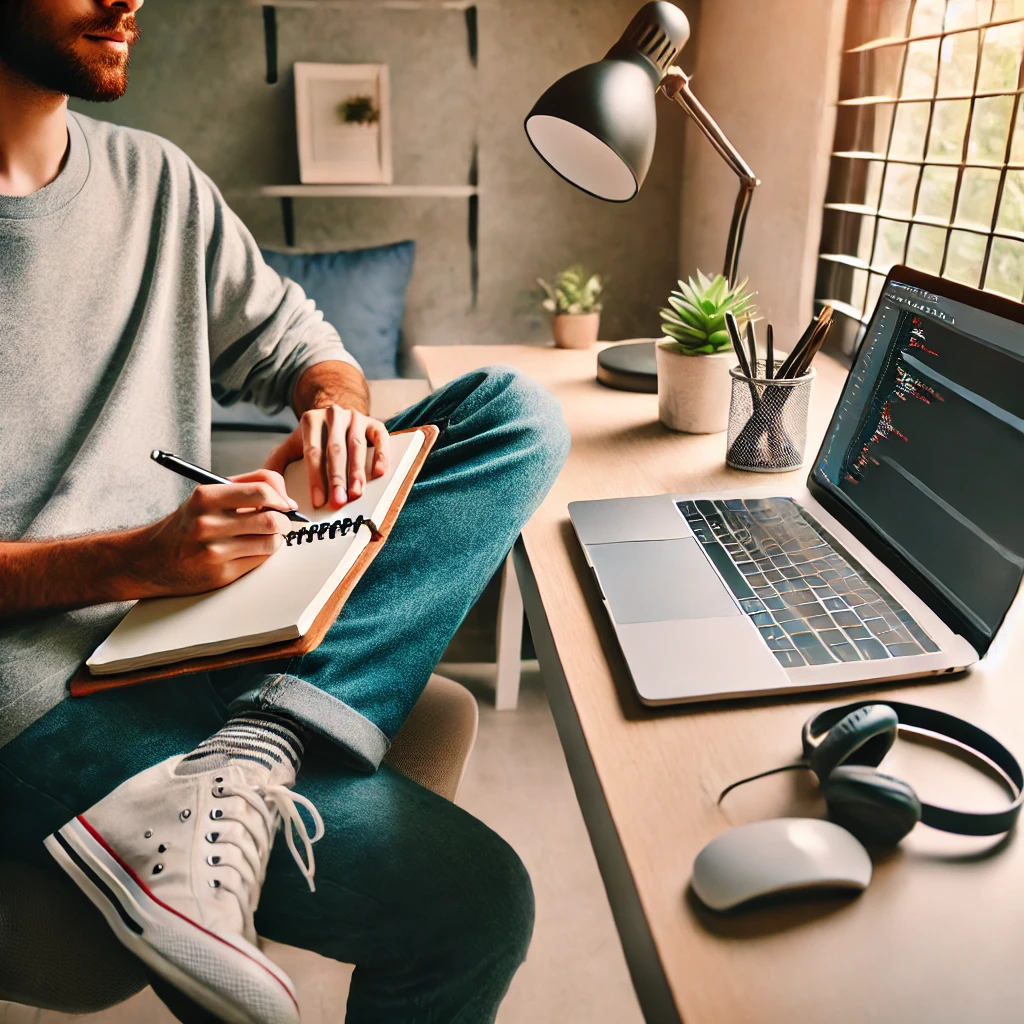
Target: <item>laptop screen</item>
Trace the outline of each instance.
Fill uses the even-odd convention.
[[[985,649],[1015,597],[1024,572],[1024,328],[1017,322],[939,295],[940,281],[930,291],[892,279],[886,283],[811,477],[867,524],[946,600],[973,629]]]

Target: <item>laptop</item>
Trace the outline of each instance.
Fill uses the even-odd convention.
[[[828,430],[805,485],[793,490],[770,485],[728,494],[677,494],[576,502],[568,506],[575,533],[586,555],[641,701],[653,705],[801,691],[940,676],[965,670],[985,653],[1022,585],[1024,555],[1024,305],[897,265],[887,277]]]

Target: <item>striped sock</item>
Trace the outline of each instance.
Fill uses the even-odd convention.
[[[233,716],[220,729],[183,758],[175,772],[180,775],[196,774],[216,769],[234,761],[242,761],[261,766],[274,775],[294,778],[298,771],[305,748],[303,727],[288,715],[264,711],[247,711]]]

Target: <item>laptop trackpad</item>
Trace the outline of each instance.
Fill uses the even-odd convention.
[[[588,545],[587,549],[615,621],[621,624],[743,616],[730,593],[705,556],[698,541],[692,538]]]
[[[616,631],[639,697],[647,703],[673,702],[764,693],[791,686],[791,682],[785,670],[772,655],[750,620],[742,617],[654,623],[639,623],[618,627]]]

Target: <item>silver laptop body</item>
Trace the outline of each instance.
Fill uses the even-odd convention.
[[[896,266],[890,274],[807,484],[792,491],[764,483],[735,493],[658,495],[570,503],[569,514],[641,699],[646,704],[678,703],[933,677],[964,670],[982,655],[1020,588],[1024,565],[1024,517],[1012,491],[1024,486],[1024,408],[1016,409],[1014,394],[1024,394],[1024,306],[904,268]],[[978,450],[954,451],[961,435]]]

